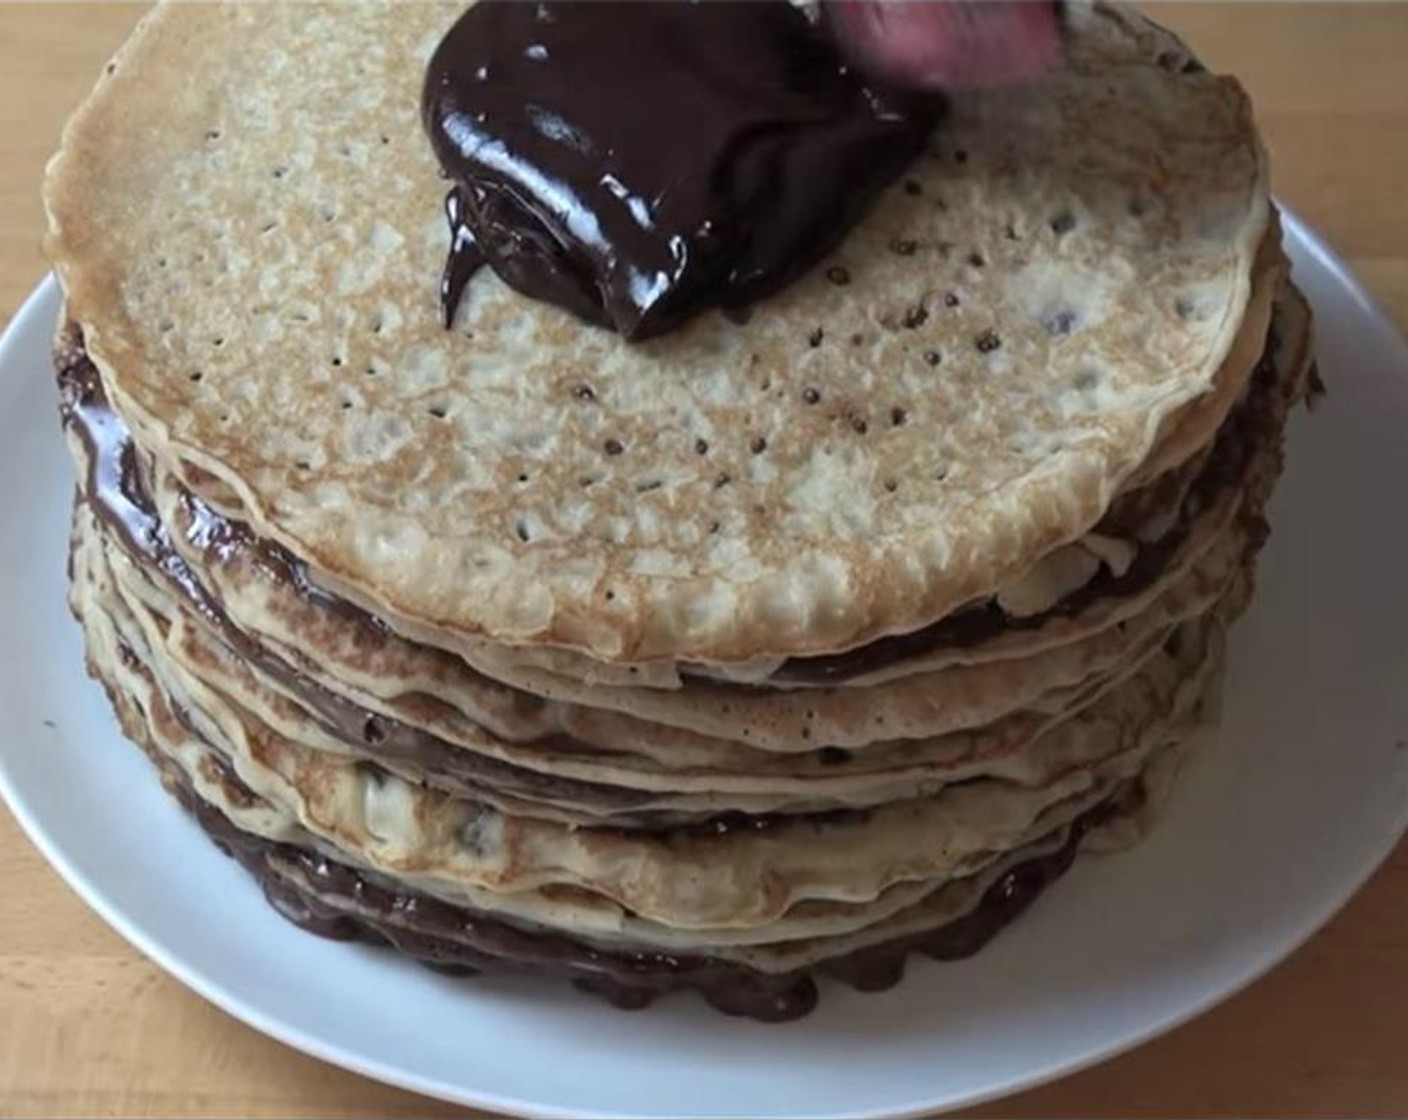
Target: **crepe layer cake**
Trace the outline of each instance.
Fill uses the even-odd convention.
[[[1247,603],[1288,415],[1313,382],[1307,308],[1289,280],[1261,148],[1239,85],[1206,72],[1177,40],[1125,7],[1070,5],[1063,69],[1041,85],[952,95],[922,152],[820,264],[739,316],[708,310],[662,336],[633,342],[477,273],[447,329],[437,317],[445,187],[417,117],[425,65],[464,5],[208,5],[164,5],[147,17],[68,126],[45,183],[49,252],[67,298],[55,348],[63,424],[77,467],[70,603],[85,633],[88,667],[176,800],[258,879],[278,912],[319,934],[384,943],[447,972],[512,969],[560,975],[625,1007],[690,988],[727,1013],[786,1020],[812,1008],[820,975],[875,989],[898,981],[911,952],[947,959],[975,952],[1086,850],[1137,839],[1163,798],[1196,729],[1214,715],[1225,630]]]

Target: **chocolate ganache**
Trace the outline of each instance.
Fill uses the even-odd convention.
[[[449,325],[469,277],[485,262],[512,287],[636,340],[662,332],[708,306],[738,309],[794,280],[840,239],[921,148],[939,110],[936,99],[881,89],[849,68],[824,30],[787,0],[675,0],[661,3],[480,0],[457,21],[434,52],[421,102],[425,126],[452,189],[446,204],[453,239],[441,286],[442,313]]]

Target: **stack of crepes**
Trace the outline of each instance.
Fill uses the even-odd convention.
[[[70,124],[46,182],[50,253],[68,301],[56,351],[65,428],[79,467],[71,587],[91,670],[177,800],[258,877],[281,914],[322,934],[376,940],[452,972],[508,967],[561,975],[624,1006],[687,987],[727,1012],[779,1020],[807,1012],[823,973],[869,989],[894,983],[912,951],[943,958],[974,952],[1089,846],[1137,836],[1215,695],[1226,626],[1246,604],[1288,412],[1310,381],[1307,308],[1290,284],[1249,105],[1236,81],[1207,73],[1175,38],[1125,8],[1071,6],[1068,58],[1050,83],[954,96],[924,153],[822,265],[742,317],[706,312],[672,334],[637,345],[478,275],[449,331],[436,320],[444,188],[416,114],[425,62],[459,5],[164,6],[147,19]]]

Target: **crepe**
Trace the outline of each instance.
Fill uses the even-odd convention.
[[[193,677],[152,653],[164,621],[117,595],[89,523],[76,537],[75,605],[89,632],[90,658],[99,666],[125,666],[130,676],[123,691],[143,693],[143,709],[168,712],[152,726],[178,742],[167,750],[189,752],[192,737],[210,744],[250,791],[269,804],[286,809],[275,834],[286,835],[295,825],[356,864],[448,891],[473,891],[477,901],[566,886],[604,896],[633,915],[674,928],[709,930],[767,926],[806,902],[872,903],[892,887],[916,881],[932,885],[977,871],[1005,853],[1074,819],[1141,771],[1150,753],[1195,712],[1204,672],[1211,664],[1205,643],[1220,641],[1216,624],[1191,629],[1145,680],[1086,719],[1067,725],[1042,747],[1054,770],[1049,785],[1035,791],[991,781],[966,782],[927,802],[904,802],[870,814],[799,820],[763,830],[683,832],[669,836],[569,829],[498,813],[481,804],[436,795],[382,772],[308,749],[273,732],[250,714],[225,707]],[[834,849],[850,853],[843,876],[836,877]]]
[[[421,640],[454,648],[465,637],[577,650],[606,661],[687,660],[714,663],[833,651],[925,624],[1012,581],[1048,552],[1086,533],[1163,436],[1213,385],[1245,315],[1256,252],[1269,220],[1264,161],[1240,86],[1168,61],[1185,57],[1173,38],[1124,8],[1073,6],[1068,63],[1050,86],[956,97],[929,156],[910,169],[919,192],[891,189],[828,262],[759,307],[745,330],[714,314],[639,346],[517,297],[488,275],[475,281],[454,332],[442,331],[433,313],[442,248],[437,177],[414,116],[426,56],[460,6],[159,7],[70,123],[45,183],[50,255],[119,411],[165,465],[312,564],[319,579]]]

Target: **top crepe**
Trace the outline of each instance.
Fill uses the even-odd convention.
[[[716,663],[837,650],[924,625],[1018,577],[1043,555],[1086,532],[1160,441],[1214,384],[1248,304],[1253,257],[1268,220],[1264,164],[1241,88],[1192,66],[1177,41],[1123,8],[1073,6],[1067,64],[1048,86],[958,96],[930,149],[827,260],[737,324],[710,312],[676,333],[639,346],[512,292],[487,272],[472,282],[452,332],[437,321],[444,187],[416,117],[425,62],[461,5],[164,6],[151,16],[71,123],[46,181],[50,254],[115,405],[145,444],[193,488],[307,559],[320,579],[416,635],[559,647],[610,662],[674,659]]]

